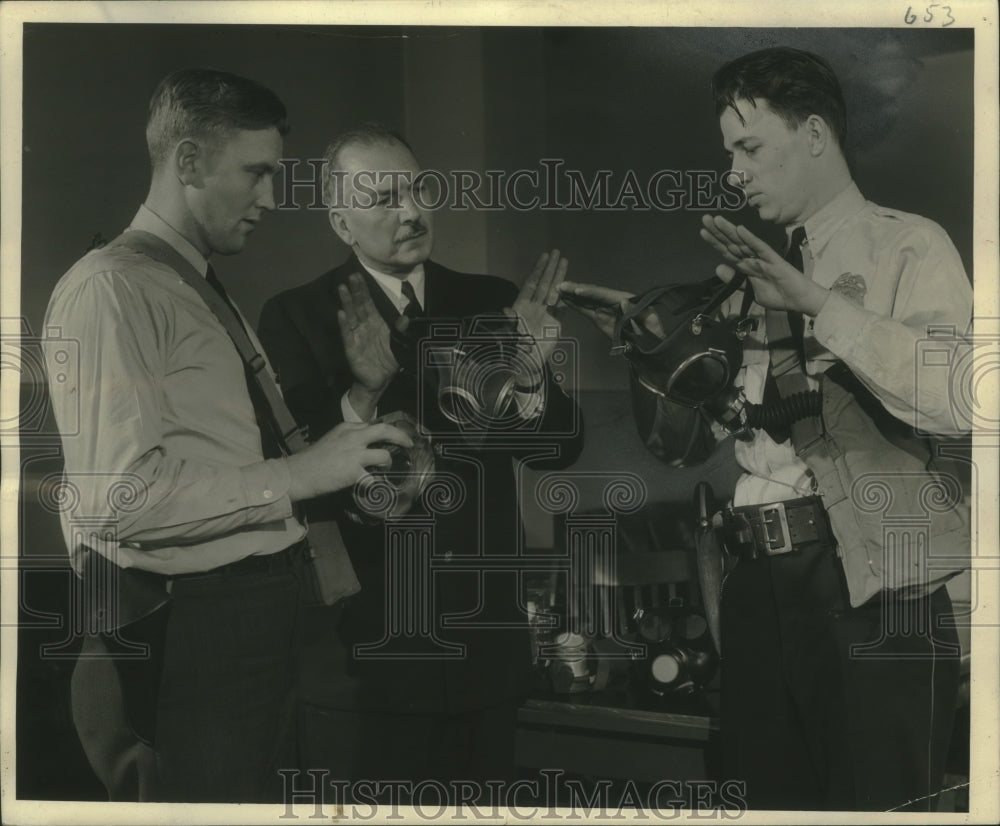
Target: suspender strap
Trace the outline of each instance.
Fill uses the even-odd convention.
[[[787,312],[768,309],[764,313],[771,363],[771,371],[781,397],[788,398],[795,394],[809,392],[809,385],[802,360],[798,338],[793,335]],[[822,423],[820,417],[810,416],[791,423],[791,440],[797,454],[805,460],[804,452],[815,447],[822,441]]]
[[[191,263],[172,247],[151,233],[139,230],[128,230],[111,244],[119,243],[171,267],[190,286],[195,290],[222,325],[233,342],[252,379],[262,392],[283,448],[289,453],[297,452],[306,447],[305,437],[285,403],[267,369],[265,360],[253,345],[240,321],[228,304],[207,282]]]
[[[792,332],[787,311],[765,309],[765,320],[772,373],[777,380],[788,375],[788,384],[802,384],[801,389],[805,389],[806,382],[801,361],[799,344]],[[787,396],[785,389],[781,387],[783,396]],[[788,390],[793,390],[789,385]]]
[[[289,455],[307,447],[305,435],[290,412],[268,370],[263,356],[257,352],[235,312],[188,260],[167,243],[150,233],[138,230],[128,230],[107,246],[123,245],[170,267],[190,286],[195,290],[222,325],[233,342],[252,379],[261,391],[283,450]],[[331,520],[310,524],[309,539],[315,576],[316,597],[323,603],[331,605],[361,588],[336,522]]]

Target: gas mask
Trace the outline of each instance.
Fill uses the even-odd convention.
[[[753,439],[753,430],[819,413],[819,394],[801,394],[809,399],[794,397],[767,408],[748,403],[741,387],[734,386],[735,377],[743,362],[743,341],[758,323],[746,316],[754,297],[752,287],[747,285],[740,312],[735,319],[725,320],[716,317],[717,309],[745,282],[745,276],[739,273],[727,285],[715,278],[692,284],[669,285],[656,288],[632,299],[628,308],[619,315],[614,332],[612,355],[625,355],[640,385],[660,397],[685,407],[698,409],[722,426],[728,434],[745,441]]]
[[[745,420],[745,400],[740,389],[732,387],[743,360],[742,342],[756,323],[747,317],[748,301],[736,321],[723,321],[714,317],[718,308],[744,281],[736,276],[727,285],[714,278],[692,284],[669,285],[656,288],[634,298],[616,322],[612,350],[612,355],[623,355],[629,360],[638,382],[649,391],[682,406],[702,409],[722,424],[728,432],[741,438],[748,438]]]

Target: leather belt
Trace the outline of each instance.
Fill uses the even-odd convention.
[[[799,551],[808,546],[828,545],[832,548],[834,544],[828,518],[820,497],[814,496],[774,503],[726,509],[722,513],[723,524],[719,532],[725,549],[731,554],[744,559],[756,559],[762,556],[778,556]]]
[[[281,551],[265,555],[252,555],[207,571],[170,576],[170,580],[182,580],[268,574],[289,569],[308,558],[309,548],[307,541],[303,539]]]

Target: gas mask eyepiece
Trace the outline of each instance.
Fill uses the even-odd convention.
[[[654,394],[682,406],[697,409],[717,423],[730,435],[745,441],[751,440],[755,429],[765,429],[774,434],[804,418],[821,415],[822,393],[814,389],[765,404],[749,404],[741,387],[733,385],[743,361],[743,341],[758,322],[746,316],[754,297],[751,285],[747,285],[740,312],[734,320],[716,319],[716,311],[747,279],[739,273],[727,285],[714,278],[694,284],[659,287],[633,299],[617,320],[612,353],[627,356],[638,383]]]
[[[741,279],[735,278],[727,286],[714,278],[694,284],[670,285],[659,287],[633,299],[616,323],[612,353],[626,355],[640,384],[653,393],[686,407],[701,407],[724,393],[732,383],[743,359],[742,340],[750,326],[744,318],[734,323],[713,319],[714,312],[737,288]]]

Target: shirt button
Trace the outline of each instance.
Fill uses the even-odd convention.
[[[263,491],[262,495],[264,499],[268,500],[272,499],[274,494],[269,488]]]

